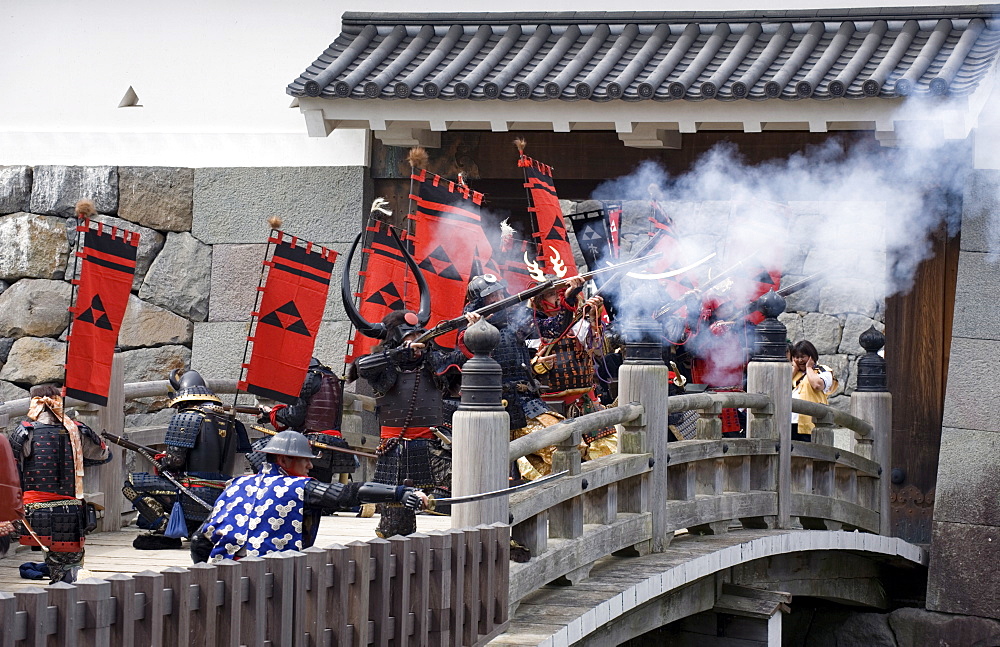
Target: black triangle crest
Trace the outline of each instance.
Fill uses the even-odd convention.
[[[113,330],[112,326],[109,319],[106,314],[102,313],[101,315],[94,324],[96,327],[108,330]]]
[[[275,312],[278,312],[301,318],[300,312],[298,310],[293,301],[290,301],[285,304],[277,309]]]
[[[546,240],[557,240],[561,241],[565,240],[565,232],[559,232],[555,226],[550,231],[548,235],[546,236]]]
[[[93,308],[89,308],[81,314],[77,319],[77,321],[89,323],[94,324]]]
[[[289,301],[273,311],[265,315],[259,319],[259,323],[270,325],[298,334],[310,337],[312,336],[309,332],[298,310],[293,301]],[[288,326],[283,325],[281,318],[278,313],[295,318]]]
[[[92,300],[91,307],[93,309],[102,312],[106,312],[106,309],[104,307],[99,295],[95,294]]]
[[[438,246],[432,253],[427,256],[427,258],[432,258],[449,263],[451,263],[450,257],[448,255],[442,247]],[[424,260],[426,261],[426,257]]]
[[[107,315],[99,295],[95,294],[92,299],[91,306],[77,317],[77,321],[90,323],[99,328],[107,330],[114,330]],[[100,316],[95,318],[95,314]]]

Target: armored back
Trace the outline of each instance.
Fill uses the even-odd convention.
[[[177,413],[171,419],[165,441],[167,445],[188,449],[187,463],[180,471],[232,476],[235,467],[237,444],[234,422],[229,417],[196,408]]]
[[[320,386],[309,401],[304,427],[306,431],[313,431],[340,430],[342,421],[343,389],[343,380],[329,373],[318,371],[320,379]]]
[[[22,470],[23,490],[34,490],[73,497],[75,492],[73,453],[68,434],[59,426],[35,423],[32,427],[32,447],[31,456],[24,460]]]

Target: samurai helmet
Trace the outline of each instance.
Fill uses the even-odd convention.
[[[174,391],[168,393],[169,401],[167,407],[175,407],[178,403],[187,402],[210,402],[221,404],[221,400],[215,393],[208,389],[205,381],[197,371],[190,370],[180,375],[180,369],[174,369],[169,376],[169,382]]]
[[[492,274],[483,274],[473,277],[470,281],[467,287],[467,293],[466,300],[469,302],[480,299],[504,289],[507,287],[506,281],[500,279],[496,276]]]
[[[262,453],[274,455],[281,455],[299,458],[308,458],[313,459],[317,457],[312,453],[308,439],[300,432],[291,430],[287,430],[278,433],[271,437],[265,446],[261,449]]]
[[[350,268],[356,250],[361,242],[364,233],[362,230],[357,236],[349,252],[341,281],[342,300],[348,317],[362,335],[385,341],[391,334],[385,320],[396,313],[391,313],[379,323],[371,323],[364,319],[354,303],[350,282],[351,277]],[[425,279],[420,268],[400,240],[394,229],[390,228],[390,233],[395,243],[402,253],[406,263],[410,270],[415,276],[420,297],[420,307],[418,312],[402,311],[404,319],[407,312],[415,317],[415,321],[411,325],[407,319],[406,324],[422,329],[426,326],[431,314],[431,295]]]

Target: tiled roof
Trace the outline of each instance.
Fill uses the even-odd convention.
[[[992,18],[999,5],[788,11],[548,13],[343,14],[343,30],[331,46],[286,89],[290,95],[339,99],[549,100],[656,100],[819,99],[971,94],[990,70],[1000,48],[1000,27]]]

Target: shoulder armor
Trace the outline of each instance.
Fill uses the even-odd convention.
[[[165,439],[165,445],[190,449],[194,447],[201,430],[201,425],[206,416],[200,411],[186,411],[176,414],[171,418]]]

